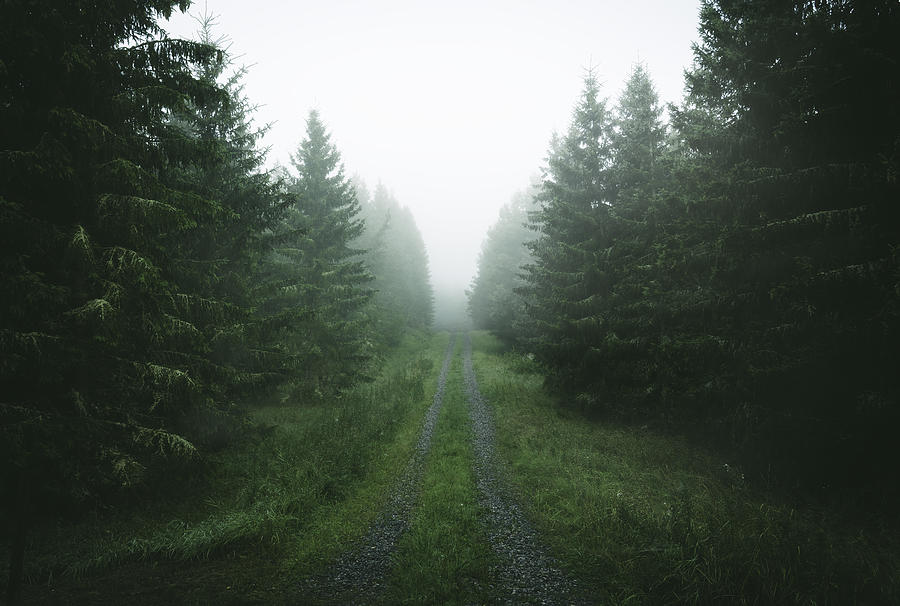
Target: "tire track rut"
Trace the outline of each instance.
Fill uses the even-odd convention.
[[[428,408],[414,453],[391,491],[387,504],[372,524],[367,533],[354,548],[340,557],[325,574],[305,584],[306,593],[311,594],[315,599],[324,603],[355,604],[369,604],[377,600],[384,587],[384,583],[391,566],[391,555],[399,539],[408,527],[411,513],[420,493],[426,459],[429,452],[435,425],[442,407],[447,378],[456,342],[456,335],[452,334],[449,339],[432,404]]]
[[[550,605],[583,603],[583,599],[578,596],[575,582],[562,572],[555,561],[542,546],[535,531],[524,515],[509,487],[504,481],[500,462],[495,452],[494,424],[491,412],[478,388],[472,361],[472,348],[470,336],[466,334],[463,364],[465,389],[470,405],[469,410],[473,434],[474,468],[480,503],[485,508],[488,536],[499,561],[494,573],[496,584],[493,589],[503,602],[511,604],[543,604]]]

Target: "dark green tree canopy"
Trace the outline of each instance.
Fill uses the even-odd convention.
[[[104,470],[125,475],[113,481],[126,482],[142,465],[125,453],[143,441],[164,442],[185,453],[194,447],[173,432],[181,431],[180,420],[205,402],[203,385],[190,374],[188,358],[202,351],[202,337],[188,316],[192,293],[180,287],[174,273],[181,252],[172,243],[218,213],[215,204],[169,183],[172,167],[197,162],[206,152],[203,145],[173,126],[167,117],[194,107],[229,103],[228,94],[211,82],[196,78],[192,68],[215,61],[220,52],[211,46],[178,41],[154,41],[156,16],[170,14],[175,2],[95,3],[72,2],[48,7],[42,3],[12,2],[3,5],[4,104],[0,110],[2,141],[0,190],[4,287],[0,302],[4,353],[2,414],[12,419],[5,442],[13,448],[3,458],[19,471],[41,465],[50,478],[59,470],[62,488],[75,477],[88,478]],[[90,481],[70,489],[70,493],[89,491]],[[69,468],[85,465],[80,473]]]
[[[628,214],[623,207],[630,204],[646,207],[648,199],[652,194],[652,185],[657,183],[662,175],[663,159],[666,143],[666,130],[662,120],[663,111],[649,74],[643,65],[638,64],[632,70],[616,108],[613,123],[612,145],[614,160],[611,170],[611,178],[615,192],[617,210],[622,214]]]
[[[600,327],[590,310],[598,297],[603,295],[608,287],[608,274],[599,262],[613,235],[610,208],[613,192],[610,179],[612,156],[612,123],[605,101],[599,97],[599,87],[594,73],[588,73],[580,100],[574,110],[571,124],[565,139],[554,138],[550,149],[545,176],[538,197],[539,209],[531,216],[539,237],[528,243],[535,262],[525,266],[526,285],[521,289],[530,318],[531,347],[539,360],[559,364],[559,381],[569,382],[579,375],[575,369],[584,365],[586,348]]]
[[[362,233],[363,223],[358,217],[360,207],[351,182],[345,176],[340,156],[316,110],[312,110],[308,116],[306,136],[298,150],[292,157],[292,163],[297,173],[292,190],[297,197],[299,207],[310,222],[325,230],[311,244],[316,255],[328,256],[337,261],[359,253],[349,248],[349,244]]]
[[[711,0],[703,3],[700,34],[683,104],[670,108],[674,128],[668,134],[646,69],[635,67],[611,119],[601,109],[596,84],[589,76],[566,137],[553,139],[534,224],[538,234],[522,292],[530,328],[528,345],[550,371],[550,381],[590,408],[684,428],[737,453],[747,465],[810,486],[868,483],[866,490],[879,491],[877,473],[859,474],[869,447],[892,442],[883,428],[896,426],[900,388],[887,360],[896,360],[899,322],[897,255],[900,217],[896,203],[900,125],[896,63],[900,57],[900,9],[896,2],[754,2]]]

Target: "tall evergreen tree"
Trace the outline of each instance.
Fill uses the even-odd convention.
[[[590,344],[599,340],[602,329],[593,311],[597,298],[605,296],[609,287],[609,277],[603,261],[615,234],[610,216],[611,190],[609,172],[612,157],[610,117],[603,100],[599,98],[599,86],[593,73],[589,73],[566,137],[552,142],[539,200],[541,206],[533,218],[540,235],[528,245],[536,261],[526,266],[525,278],[527,283],[520,292],[524,295],[533,334],[530,345],[538,359],[556,369],[552,379],[559,384],[571,385],[589,375],[584,367],[589,364]]]
[[[613,160],[610,172],[614,190],[614,205],[619,216],[638,221],[643,219],[663,175],[666,131],[662,118],[663,111],[649,73],[643,65],[637,64],[633,68],[615,110],[614,125],[612,137]]]
[[[196,449],[188,439],[196,413],[222,406],[194,371],[204,356],[204,335],[192,322],[194,309],[207,305],[178,268],[186,261],[180,244],[204,221],[218,221],[224,211],[218,203],[181,187],[172,179],[180,166],[208,162],[211,149],[202,139],[188,135],[170,117],[198,108],[229,103],[228,94],[215,84],[197,77],[193,68],[215,61],[220,51],[205,44],[153,39],[160,34],[156,19],[188,4],[168,1],[39,3],[24,0],[3,3],[0,18],[0,54],[3,74],[0,113],[0,241],[4,287],[0,296],[0,419],[3,507],[16,532],[9,588],[14,600],[21,568],[24,534],[30,516],[62,506],[101,498],[106,490],[136,482],[154,456],[192,456]]]
[[[900,134],[896,62],[900,59],[900,6],[895,2],[704,2],[694,69],[687,76],[689,95],[675,121],[702,172],[720,175],[694,204],[695,214],[720,226],[717,234],[694,246],[694,263],[684,265],[708,294],[701,306],[676,310],[676,321],[688,329],[714,337],[729,364],[715,374],[727,377],[719,401],[743,415],[740,436],[766,435],[781,465],[801,464],[814,479],[813,468],[829,472],[812,481],[825,483],[842,474],[849,480],[867,449],[890,441],[878,429],[897,423],[898,385],[885,361],[895,359],[898,327],[897,255],[900,221],[896,172]]]
[[[197,67],[195,73],[200,81],[222,88],[227,95],[224,102],[199,106],[190,103],[186,111],[174,115],[170,121],[207,151],[200,162],[184,163],[168,172],[172,187],[191,192],[221,209],[215,215],[197,223],[190,236],[172,243],[180,250],[181,260],[176,267],[179,282],[188,285],[202,303],[192,307],[193,324],[204,336],[203,360],[193,371],[215,390],[217,399],[233,403],[260,396],[289,377],[293,369],[291,358],[274,350],[272,337],[264,320],[253,317],[252,311],[266,292],[257,268],[272,246],[271,232],[277,225],[289,200],[282,183],[263,167],[265,152],[257,145],[265,130],[254,128],[250,121],[254,108],[243,95],[241,83],[247,69],[232,69],[226,38],[213,38],[214,19],[207,14],[200,21],[200,42],[221,50],[212,61]],[[207,418],[203,425],[212,429],[217,425]]]
[[[634,405],[634,399],[622,397],[632,390],[643,395],[657,382],[652,365],[644,362],[655,341],[653,329],[657,319],[647,305],[654,275],[648,262],[653,257],[659,219],[659,193],[666,171],[666,133],[660,105],[649,74],[643,66],[637,64],[632,70],[614,112],[610,137],[612,157],[607,174],[610,192],[608,248],[596,259],[597,268],[607,276],[607,289],[592,300],[591,315],[601,328],[594,334],[578,386],[584,390],[583,398],[605,408],[622,410],[624,405]]]
[[[357,246],[366,250],[366,262],[374,277],[372,287],[376,292],[370,314],[377,338],[383,347],[394,346],[408,329],[421,330],[430,326],[433,315],[433,297],[428,264],[427,252],[411,211],[399,203],[383,184],[379,183],[373,196],[370,200],[364,182],[355,183],[362,206],[366,229]]]
[[[289,188],[293,201],[277,231],[278,245],[268,267],[276,290],[259,310],[269,317],[268,324],[279,327],[283,353],[298,359],[299,373],[295,378],[294,389],[295,394],[324,393],[346,387],[365,377],[372,352],[371,326],[365,312],[373,293],[368,285],[372,278],[362,259],[362,251],[351,246],[365,230],[353,184],[345,177],[339,154],[317,113],[314,109],[308,116],[306,135],[292,161],[297,174]]]
[[[374,285],[377,291],[376,303],[382,312],[384,338],[389,342],[395,342],[406,329],[424,329],[431,325],[433,314],[433,298],[428,267],[428,259],[423,240],[410,210],[402,206],[380,182],[375,191],[367,221],[373,240],[372,270],[376,278]]]

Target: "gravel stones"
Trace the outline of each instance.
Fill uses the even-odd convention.
[[[399,539],[408,526],[411,512],[419,496],[427,456],[429,452],[434,428],[442,407],[447,378],[457,337],[454,333],[449,340],[433,401],[426,413],[415,451],[393,488],[385,507],[375,520],[367,533],[355,547],[340,557],[326,573],[308,584],[307,589],[315,598],[325,603],[348,604],[368,604],[377,600],[391,565],[390,557]]]
[[[480,505],[484,508],[487,534],[499,563],[492,572],[493,582],[487,589],[494,601],[507,604],[580,604],[586,601],[578,596],[574,581],[562,572],[540,543],[535,531],[524,515],[504,478],[502,465],[495,452],[494,422],[490,409],[479,391],[473,366],[471,339],[466,335],[463,364],[464,389],[468,398],[474,456],[473,464]],[[391,565],[391,555],[399,539],[409,526],[411,513],[418,500],[435,425],[441,411],[447,378],[455,347],[456,335],[450,336],[433,401],[426,413],[415,451],[393,488],[385,507],[375,520],[366,535],[350,550],[341,556],[324,574],[300,585],[305,602],[336,604],[368,604],[379,602]]]
[[[495,452],[494,424],[491,412],[478,388],[472,361],[471,340],[467,334],[464,355],[464,380],[473,432],[474,468],[480,503],[486,511],[488,536],[500,563],[494,573],[494,590],[501,601],[511,604],[570,604],[582,602],[576,595],[574,582],[563,573],[541,545],[534,530],[522,512],[508,486],[504,481],[500,463]]]

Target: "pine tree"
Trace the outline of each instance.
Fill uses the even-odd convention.
[[[608,247],[598,260],[598,268],[607,275],[608,289],[593,300],[592,315],[602,327],[590,344],[589,365],[585,366],[579,383],[586,392],[585,399],[601,404],[605,410],[615,409],[622,411],[642,401],[658,380],[647,362],[658,334],[658,320],[648,304],[654,277],[649,262],[655,255],[654,246],[658,239],[659,197],[667,166],[665,127],[662,120],[662,111],[649,74],[643,66],[637,64],[631,72],[614,112],[611,140],[611,159],[607,176],[610,191],[609,222],[612,233]]]
[[[371,326],[365,312],[373,293],[368,285],[372,278],[362,259],[362,251],[351,247],[364,231],[364,224],[359,217],[360,207],[352,184],[344,175],[340,157],[317,113],[314,109],[308,116],[306,135],[292,161],[297,174],[289,188],[293,201],[275,235],[280,242],[269,263],[270,281],[277,288],[259,310],[268,316],[267,324],[279,328],[282,352],[297,359],[298,371],[293,387],[296,396],[329,392],[349,386],[366,377],[368,362],[372,354]]]
[[[0,17],[0,54],[4,76],[0,117],[0,245],[4,286],[0,295],[0,419],[3,507],[16,529],[9,590],[13,602],[21,569],[24,534],[31,517],[65,506],[95,501],[112,489],[137,482],[154,459],[194,457],[195,446],[182,435],[195,412],[219,405],[191,370],[203,350],[202,333],[190,322],[190,308],[205,304],[178,283],[179,245],[201,221],[221,213],[217,204],[174,186],[169,180],[175,167],[208,159],[208,147],[184,134],[169,118],[189,108],[227,102],[225,91],[196,77],[192,69],[215,60],[219,51],[207,45],[153,38],[160,33],[155,19],[187,4],[163,1],[46,3],[21,1],[4,3]]]
[[[649,74],[643,65],[637,64],[632,70],[616,108],[612,138],[613,160],[610,172],[615,193],[613,203],[619,216],[641,222],[649,207],[651,199],[661,180],[666,139],[666,130],[662,120],[663,111]]]
[[[675,271],[681,290],[700,285],[702,298],[669,302],[670,327],[709,343],[704,352],[683,339],[679,356],[690,361],[692,399],[734,416],[732,440],[760,453],[752,441],[762,439],[779,466],[800,468],[810,483],[859,480],[862,459],[891,440],[878,429],[896,424],[898,385],[885,361],[896,359],[898,319],[897,263],[898,225],[896,171],[900,133],[896,71],[900,10],[895,2],[745,3],[724,0],[704,3],[694,69],[687,76],[689,96],[674,118],[692,158],[693,170],[711,182],[689,193],[694,225],[713,224],[717,229],[696,230]]]
[[[541,206],[533,217],[540,236],[529,245],[536,262],[526,266],[526,285],[520,292],[524,295],[533,337],[529,344],[540,361],[555,369],[554,382],[575,387],[589,375],[591,344],[600,340],[603,328],[594,312],[597,299],[606,295],[609,288],[609,277],[604,260],[616,233],[610,217],[611,190],[609,172],[612,155],[610,136],[610,118],[603,100],[599,99],[599,87],[593,74],[589,73],[585,80],[585,86],[566,137],[552,142],[541,193],[538,198]]]
[[[362,207],[366,230],[357,243],[358,248],[366,249],[366,263],[375,278],[371,286],[375,292],[370,313],[376,337],[383,348],[396,345],[407,330],[424,330],[430,326],[433,318],[433,297],[428,266],[428,260],[423,240],[410,210],[401,206],[388,189],[380,182],[376,187],[374,196],[370,199],[363,183],[358,181],[355,185]]]
[[[293,371],[294,360],[276,351],[265,322],[253,316],[252,311],[264,293],[258,270],[261,261],[271,248],[271,231],[277,226],[288,200],[281,183],[263,168],[265,153],[257,145],[265,130],[252,127],[250,117],[255,109],[243,95],[241,82],[246,73],[244,67],[227,74],[232,65],[225,38],[213,38],[214,19],[207,14],[200,21],[200,43],[220,49],[214,60],[195,68],[196,78],[212,87],[220,87],[227,95],[218,102],[200,106],[192,104],[171,118],[172,124],[180,128],[186,138],[204,151],[200,161],[182,164],[168,171],[169,186],[194,194],[217,210],[199,221],[189,237],[171,243],[181,257],[175,268],[178,282],[191,290],[201,304],[192,306],[191,323],[202,335],[203,346],[192,368],[192,374],[208,385],[216,400],[228,404],[227,408],[250,399],[257,400],[285,381]],[[199,423],[210,431],[221,427],[217,420],[208,418]]]

